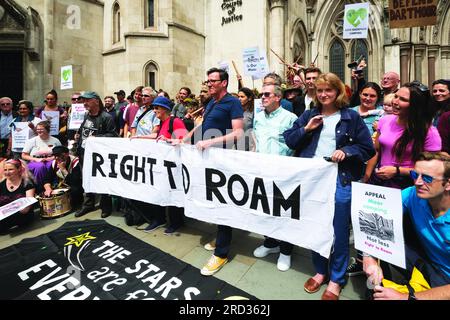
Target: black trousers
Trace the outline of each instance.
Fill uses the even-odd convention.
[[[100,196],[100,208],[102,212],[112,213],[112,199],[110,195],[102,194]],[[85,207],[94,207],[95,205],[95,193],[86,193],[86,199],[83,205]]]

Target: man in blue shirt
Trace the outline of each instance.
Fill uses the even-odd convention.
[[[203,117],[203,122],[201,128],[201,140],[196,143],[196,147],[201,151],[213,146],[218,147],[231,148],[243,135],[244,122],[243,121],[243,110],[240,101],[227,92],[228,81],[229,77],[227,72],[221,69],[213,68],[207,71],[208,80],[207,81],[208,91],[212,98],[205,110]],[[216,242],[216,247],[214,253],[205,266],[201,269],[201,274],[209,276],[217,272],[224,264],[228,262],[227,256],[229,251],[232,237],[232,227],[219,225],[218,226]],[[192,133],[196,131],[200,132],[196,126],[184,139],[184,141],[190,141]],[[197,134],[193,137],[197,139]]]
[[[412,241],[405,240],[405,250],[407,266],[408,280],[414,267],[420,270],[431,289],[415,293],[411,289],[409,294],[399,292],[393,289],[375,285],[374,299],[401,300],[420,300],[424,299],[437,300],[450,300],[450,156],[444,152],[423,152],[415,164],[415,168],[410,173],[416,185],[402,191],[402,200],[405,219],[409,218],[418,241],[421,248],[412,248]],[[363,260],[364,269],[366,273],[375,283],[379,283],[383,277],[382,271],[377,266],[377,262],[373,257],[365,256]],[[405,231],[405,239],[408,234]]]

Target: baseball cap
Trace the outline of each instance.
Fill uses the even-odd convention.
[[[93,98],[101,100],[101,99],[97,93],[95,92],[90,91],[86,91],[81,95],[79,96],[82,98],[87,99],[91,99]]]
[[[120,90],[116,92],[113,93],[116,95],[121,95],[126,96],[126,94],[124,90]]]

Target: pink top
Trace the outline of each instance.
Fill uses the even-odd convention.
[[[125,123],[127,123],[130,128],[133,123],[135,118],[135,117],[139,109],[139,106],[136,104],[135,103],[128,105],[125,112],[127,113],[124,116]]]
[[[187,131],[183,121],[179,118],[175,118],[173,124],[173,133],[175,138],[177,139],[181,139],[186,135]],[[169,139],[173,138],[169,131],[169,127],[170,117],[169,117],[161,124],[161,128],[158,134],[158,137],[162,135]]]
[[[415,167],[412,158],[412,143],[408,144],[401,163],[398,162],[392,152],[396,142],[401,136],[405,128],[397,124],[398,117],[395,115],[386,115],[381,118],[378,123],[378,130],[380,134],[379,139],[381,154],[380,166],[393,166],[397,165],[410,168]],[[425,140],[424,151],[441,151],[441,139],[436,127],[430,126]]]

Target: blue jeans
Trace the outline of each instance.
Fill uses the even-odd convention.
[[[229,252],[232,238],[232,228],[228,226],[220,225],[217,226],[216,246],[215,250],[214,255],[219,257],[222,258],[226,258]]]
[[[346,186],[342,186],[338,177],[337,176],[335,199],[335,209],[333,222],[334,234],[334,242],[331,254],[329,259],[322,257],[317,252],[312,252],[312,258],[314,267],[317,273],[324,275],[330,275],[330,280],[338,284],[342,287],[346,281],[345,276],[348,265],[349,257],[349,228],[351,213],[351,184]]]

